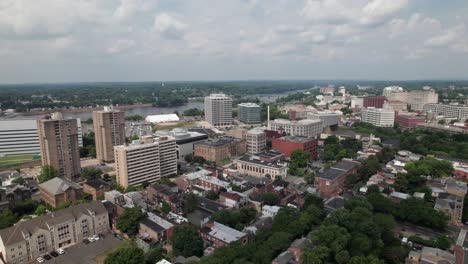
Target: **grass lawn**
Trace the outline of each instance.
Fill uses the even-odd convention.
[[[24,162],[33,160],[34,155],[15,155],[11,156],[8,156],[0,157],[0,166],[12,165],[16,164],[20,164]]]

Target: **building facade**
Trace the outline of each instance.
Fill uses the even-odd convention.
[[[194,154],[194,143],[208,139],[208,136],[209,135],[197,132],[192,132],[182,128],[175,128],[170,131],[156,131],[155,135],[165,137],[163,136],[168,136],[172,137],[176,140],[177,150],[177,158],[182,160],[185,156]]]
[[[209,96],[205,97],[204,102],[204,106],[205,120],[212,125],[216,127],[230,127],[232,124],[232,98],[227,96],[224,94],[212,94]]]
[[[349,175],[357,173],[360,163],[358,162],[346,159],[343,159],[334,165],[330,168],[321,173],[317,174],[314,179],[314,183],[315,187],[319,190],[320,194],[328,197],[331,196],[335,196],[340,194],[343,192],[345,184],[345,180]]]
[[[423,117],[408,115],[396,115],[395,119],[395,123],[396,123],[401,127],[407,129],[417,128],[416,127],[417,125],[421,123],[425,123],[425,118]]]
[[[213,139],[209,139],[204,141],[198,142],[194,144],[194,156],[198,157],[202,157],[206,160],[218,163],[224,160],[230,159],[231,157],[244,154],[246,151],[246,145],[245,141],[232,138],[225,137],[223,138]]]
[[[362,110],[362,122],[370,123],[371,124],[375,126],[382,127],[393,127],[395,118],[395,113],[393,110],[389,109],[375,108],[371,107]]]
[[[107,232],[109,229],[109,220],[108,213],[101,201],[94,201],[93,202],[80,204],[48,214],[24,221],[6,229],[0,230],[0,251],[5,262],[11,264],[15,264],[31,262],[43,254],[81,242],[83,239],[96,234]]]
[[[250,124],[254,124],[261,123],[261,107],[258,105],[254,103],[240,103],[242,104],[238,104],[238,116],[240,121],[244,123]]]
[[[236,161],[237,169],[240,174],[256,177],[264,177],[269,176],[273,179],[279,177],[285,178],[287,175],[287,166],[285,163],[277,162],[265,162],[265,161],[253,158],[242,158],[237,160]]]
[[[107,106],[101,111],[93,111],[93,123],[95,135],[96,151],[96,158],[101,162],[114,162],[114,152],[113,148],[116,146],[125,144],[125,113],[122,111],[114,110],[112,106]]]
[[[386,99],[385,96],[369,96],[363,98],[363,107],[368,108],[366,107],[383,108],[384,103]]]
[[[305,151],[305,152],[310,154],[311,159],[315,160],[318,158],[318,154],[317,150],[318,146],[318,139],[296,136],[286,136],[276,139],[272,139],[272,149],[278,150],[280,152],[284,154],[286,158],[291,158],[291,154],[296,150],[300,149]]]
[[[143,137],[141,141],[135,141],[131,144],[114,147],[115,164],[117,184],[125,188],[130,185],[137,186],[146,183],[153,183],[159,181],[162,177],[166,177],[177,173],[177,161],[176,144],[174,138],[165,137],[161,137],[153,139],[151,136]]]
[[[54,113],[50,119],[42,119],[37,121],[39,138],[41,153],[42,165],[48,165],[54,167],[57,171],[59,177],[65,177],[69,179],[75,178],[80,175],[80,162],[77,119],[63,119],[62,114],[60,113]]]
[[[464,105],[455,105],[435,104],[425,104],[423,107],[423,112],[429,113],[427,112],[435,113],[438,115],[442,115],[446,118],[455,118],[458,120],[465,121],[468,117],[468,106]]]
[[[245,137],[246,139],[247,149],[247,153],[254,154],[259,153],[265,150],[266,146],[266,135],[263,130],[259,129],[252,129],[247,132]]]
[[[48,181],[39,184],[39,188],[40,192],[41,200],[55,208],[65,203],[72,203],[77,201],[83,197],[83,187],[80,185],[68,179],[59,177],[56,177]]]
[[[284,132],[289,135],[294,136],[316,137],[319,136],[323,129],[323,122],[320,120],[311,120],[307,119],[305,120],[293,121],[282,119],[277,119],[270,122],[270,129],[272,130]]]
[[[337,126],[342,123],[341,122],[342,116],[344,114],[340,111],[333,111],[328,110],[324,111],[320,111],[316,113],[309,113],[307,116],[308,119],[317,120],[321,120],[323,123],[323,128]]]

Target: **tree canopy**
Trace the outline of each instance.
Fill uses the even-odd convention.
[[[140,264],[145,262],[144,254],[143,250],[142,250],[132,243],[130,243],[119,247],[111,252],[106,258],[105,260],[105,264]]]
[[[173,232],[172,243],[174,255],[178,256],[180,255],[185,257],[196,256],[203,256],[203,241],[199,235],[198,231],[194,226],[188,225],[181,225],[175,227]]]
[[[138,232],[139,225],[139,221],[145,217],[146,217],[146,213],[143,213],[140,207],[134,207],[132,208],[125,208],[123,213],[119,216],[117,224],[117,228],[123,232],[130,236],[135,236]]]
[[[43,166],[42,167],[40,173],[37,177],[38,182],[41,183],[45,182],[49,180],[58,176],[58,174],[57,170],[53,167],[49,165],[45,165]]]

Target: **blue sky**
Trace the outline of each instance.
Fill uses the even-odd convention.
[[[468,78],[468,2],[463,0],[236,0],[35,0],[0,0],[0,83],[115,81],[188,80],[305,79],[434,79]]]

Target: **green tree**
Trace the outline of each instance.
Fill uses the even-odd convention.
[[[166,215],[171,211],[171,207],[170,206],[167,202],[163,201],[162,204],[161,211]]]
[[[43,205],[39,205],[36,209],[34,213],[36,215],[42,215],[46,213],[47,209],[47,207]]]
[[[12,180],[13,185],[14,184],[19,185],[24,185],[26,182],[26,180],[22,177],[18,177]]]
[[[194,193],[190,193],[185,195],[184,204],[184,212],[187,214],[192,212],[196,210],[197,209],[198,201],[197,195],[193,194]]]
[[[163,254],[163,249],[161,246],[157,246],[157,247],[152,248],[146,253],[145,258],[145,262],[148,264],[154,264],[163,259],[164,255]]]
[[[81,169],[81,177],[87,180],[99,178],[102,176],[103,172],[99,168],[91,167],[86,167]]]
[[[277,205],[279,203],[280,199],[280,198],[276,193],[268,192],[261,195],[261,201],[268,205]]]
[[[0,229],[3,229],[11,226],[16,223],[18,219],[16,215],[9,209],[7,208],[8,209],[4,209],[0,216]]]
[[[189,257],[194,255],[197,256],[202,256],[203,252],[203,241],[199,235],[198,231],[194,226],[186,225],[175,226],[173,233],[172,241],[173,251],[175,256],[180,256]]]
[[[117,228],[123,232],[130,236],[135,236],[138,232],[139,224],[140,220],[146,217],[146,213],[143,213],[140,207],[135,207],[131,208],[125,208],[123,213],[119,216],[117,224]]]
[[[449,249],[452,243],[452,240],[450,239],[445,235],[442,235],[438,237],[436,241],[437,245],[437,247],[442,249],[445,250]]]
[[[307,165],[310,160],[310,153],[306,152],[305,151],[301,149],[296,149],[298,150],[294,150],[291,155],[291,163],[293,163],[297,165],[298,167],[303,168],[307,166]]]
[[[144,254],[143,250],[139,249],[136,245],[132,244],[128,244],[123,246],[119,247],[113,251],[107,256],[105,260],[105,264],[140,264],[145,262]]]
[[[212,200],[217,200],[219,197],[219,195],[215,192],[213,190],[209,190],[205,195],[205,198]]]
[[[58,173],[57,170],[53,167],[49,165],[45,165],[43,166],[42,167],[40,173],[37,177],[38,182],[41,183],[45,182],[53,178],[57,177]]]

